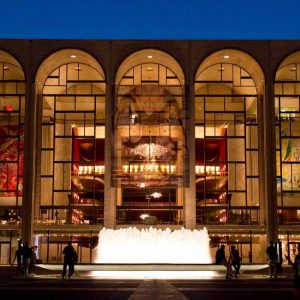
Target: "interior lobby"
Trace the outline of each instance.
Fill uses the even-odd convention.
[[[260,41],[92,40],[0,40],[0,264],[11,264],[20,238],[38,247],[38,256],[43,263],[59,263],[63,261],[62,249],[70,239],[77,250],[79,263],[95,263],[99,232],[103,227],[114,229],[133,227],[142,228],[199,229],[208,228],[212,258],[219,244],[237,246],[245,263],[261,263],[266,261],[265,251],[269,241],[277,242],[279,253],[284,262],[284,254],[295,255],[300,236],[300,41]]]

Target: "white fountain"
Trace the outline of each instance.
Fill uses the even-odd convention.
[[[210,264],[211,260],[209,248],[209,237],[206,227],[202,230],[191,230],[183,228],[176,230],[172,230],[168,228],[165,230],[158,229],[151,227],[147,229],[138,229],[134,227],[115,230],[103,228],[99,234],[99,241],[97,249],[96,263],[115,264]]]

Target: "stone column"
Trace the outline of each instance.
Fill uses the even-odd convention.
[[[37,125],[37,99],[35,96],[35,86],[34,79],[28,77],[27,80],[26,90],[25,109],[25,119],[24,142],[24,156],[23,201],[22,237],[24,241],[29,243],[31,246],[33,242],[33,219],[34,205],[35,191],[36,169],[36,147]]]
[[[277,241],[278,237],[278,229],[277,204],[277,198],[276,175],[276,144],[275,121],[274,94],[271,73],[268,77],[268,80],[265,86],[265,90],[264,109],[263,113],[264,121],[264,155],[265,177],[265,199],[266,215],[267,237],[267,242],[272,241]]]
[[[257,110],[258,130],[257,137],[259,150],[258,153],[258,163],[259,185],[260,212],[259,216],[260,222],[259,224],[262,225],[266,224],[266,202],[267,198],[265,196],[265,176],[264,153],[264,136],[263,132],[264,126],[264,109],[265,103],[264,105],[265,98],[264,100],[264,95],[258,93],[257,98]]]
[[[35,147],[36,151],[35,160],[36,158],[35,165],[35,172],[36,176],[35,183],[35,191],[34,195],[35,195],[33,203],[33,218],[35,219],[39,219],[40,217],[41,194],[41,157],[42,151],[41,153],[42,143],[42,128],[43,106],[43,99],[42,92],[36,90],[36,96],[35,94],[37,111],[36,120],[36,127],[35,125],[36,133],[36,143]]]
[[[195,178],[195,116],[194,93],[194,84],[191,84],[185,88],[185,103],[183,104],[184,110],[184,115],[185,123],[184,121],[186,137],[185,146],[187,153],[186,152],[187,157],[184,162],[188,167],[184,171],[185,180],[184,181],[185,186],[184,213],[185,227],[188,229],[196,229],[196,201]]]
[[[116,211],[115,189],[112,185],[112,180],[111,176],[112,172],[113,155],[114,135],[113,129],[114,115],[114,100],[115,102],[114,93],[114,85],[107,83],[106,95],[105,108],[105,164],[104,187],[104,227],[113,229],[115,227]]]

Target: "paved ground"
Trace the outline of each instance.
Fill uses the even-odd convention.
[[[1,299],[7,299],[3,297],[43,299],[41,300],[77,299],[100,300],[104,299],[111,300],[121,299],[140,300],[180,299],[215,300],[220,299],[225,300],[241,298],[241,300],[257,300],[261,299],[284,300],[300,299],[300,289],[296,289],[292,287],[292,273],[290,267],[284,269],[277,279],[272,280],[268,278],[266,269],[250,272],[246,272],[242,273],[239,279],[225,280],[222,272],[211,278],[199,280],[110,280],[99,279],[89,276],[85,273],[77,274],[71,279],[61,279],[60,272],[51,272],[44,269],[37,269],[34,275],[26,277],[16,275],[15,271],[15,267],[0,267],[0,294]]]

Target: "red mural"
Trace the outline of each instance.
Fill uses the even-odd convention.
[[[18,196],[22,196],[23,184],[23,170],[24,154],[23,150],[24,146],[24,130],[23,126],[13,125],[0,126],[0,196],[9,197],[15,197],[18,190]]]

